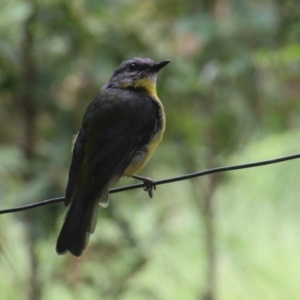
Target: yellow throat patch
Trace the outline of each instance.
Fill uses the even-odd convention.
[[[146,90],[150,95],[156,98],[157,98],[156,84],[156,80],[149,78],[145,78],[143,79],[138,80],[132,85],[123,85],[124,88],[129,87],[138,88],[142,88]]]

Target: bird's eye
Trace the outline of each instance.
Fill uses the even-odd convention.
[[[137,70],[137,64],[135,63],[131,63],[128,67],[128,68],[130,71],[134,71]]]

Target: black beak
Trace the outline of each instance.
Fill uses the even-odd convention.
[[[155,63],[155,65],[151,67],[152,71],[153,71],[157,73],[158,72],[170,62],[170,60],[166,60],[158,63]]]

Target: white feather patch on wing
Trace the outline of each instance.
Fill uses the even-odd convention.
[[[102,208],[106,208],[108,206],[109,202],[108,196],[109,192],[109,190],[108,186],[109,185],[105,186],[99,199],[99,206],[104,207]]]
[[[113,187],[119,180],[121,176],[115,176],[103,189],[101,195],[99,199],[99,206],[106,208],[107,207],[109,203],[109,199],[108,197],[109,193],[109,189]]]
[[[76,142],[79,131],[77,133],[73,135],[72,141],[71,146],[72,144],[71,149],[71,151],[72,153]]]

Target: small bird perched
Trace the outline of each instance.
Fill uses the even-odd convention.
[[[167,60],[157,63],[153,60],[148,58],[134,58],[124,62],[115,70],[108,83],[104,85],[94,100],[89,104],[84,115],[82,125],[75,139],[71,164],[65,198],[65,206],[70,205],[57,241],[56,252],[61,255],[68,251],[76,256],[80,256],[87,245],[90,234],[94,232],[96,224],[98,206],[107,207],[109,189],[117,183],[121,177],[134,177],[140,179],[144,178],[135,175],[146,165],[163,136],[166,121],[163,106],[156,94],[156,82],[159,71],[171,61]]]

